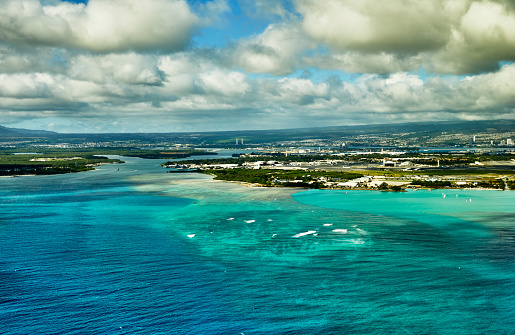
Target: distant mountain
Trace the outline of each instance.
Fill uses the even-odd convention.
[[[409,137],[418,137],[422,136],[429,137],[437,136],[443,133],[455,134],[472,135],[483,133],[502,133],[515,132],[515,120],[489,120],[485,121],[419,122],[386,124],[378,124],[343,126],[334,126],[311,128],[285,129],[234,131],[191,133],[174,134],[175,136],[185,138],[194,138],[199,142],[203,142],[207,144],[214,144],[235,143],[235,138],[244,139],[244,143],[251,143],[255,144],[280,141],[294,141],[314,139],[329,139],[336,140],[340,138],[351,137],[359,135],[378,135],[409,134]]]
[[[16,128],[7,128],[9,127],[0,126],[0,137],[31,137],[48,136],[57,135],[57,133],[56,132],[41,130],[35,130]]]
[[[378,124],[308,128],[286,129],[254,130],[221,131],[211,132],[161,133],[60,133],[48,131],[11,128],[0,126],[0,137],[4,138],[9,137],[16,138],[44,137],[53,142],[68,142],[73,143],[96,142],[125,141],[140,141],[146,143],[179,143],[197,145],[221,146],[235,143],[236,139],[243,140],[245,144],[255,144],[285,141],[296,141],[314,139],[326,139],[333,140],[360,135],[387,135],[400,134],[413,138],[421,137],[428,138],[441,135],[441,133],[471,135],[483,133],[508,133],[515,132],[515,120],[489,120],[485,121],[421,122],[390,124]]]

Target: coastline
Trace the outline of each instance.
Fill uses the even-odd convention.
[[[421,190],[431,191],[436,190],[480,190],[503,191],[515,191],[508,188],[504,189],[494,188],[485,188],[479,187],[475,188],[471,187],[456,187],[434,188],[423,187],[417,188],[409,187],[403,188],[399,190],[387,189],[380,189],[376,187],[362,187],[358,188],[346,187],[323,187],[313,188],[301,186],[297,187],[292,186],[270,185],[261,184],[242,181],[238,181],[222,179],[215,179],[215,176],[211,174],[207,174],[213,177],[213,181],[217,181],[231,183],[247,187],[264,188],[275,188],[299,190],[309,190],[313,189],[320,190],[329,190],[358,191],[356,190],[365,191],[394,192],[405,192],[410,189],[414,191]]]
[[[122,161],[113,161],[109,162],[105,162],[85,163],[87,164],[76,166],[78,165],[73,164],[58,166],[35,165],[23,164],[9,166],[9,170],[6,170],[5,172],[11,172],[13,168],[18,170],[27,169],[31,170],[25,170],[29,173],[22,173],[4,174],[0,175],[0,177],[11,177],[34,176],[59,175],[64,174],[76,173],[92,171],[96,171],[98,166],[112,164],[120,164],[125,163]],[[1,169],[0,172],[4,172]],[[14,171],[17,172],[22,172],[20,171]],[[38,172],[40,173],[33,173]]]

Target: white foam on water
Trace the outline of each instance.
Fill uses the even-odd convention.
[[[315,231],[308,231],[306,232],[301,233],[291,236],[294,238],[296,238],[312,234],[314,234],[317,232]]]
[[[230,221],[235,219],[234,218],[229,218],[226,220]]]
[[[274,220],[270,219],[267,219],[267,222],[272,222]]]
[[[336,229],[332,230],[333,232],[346,234],[348,230],[346,229]]]
[[[257,220],[245,220],[246,223],[253,223]]]
[[[359,228],[356,228],[356,231],[361,234],[366,234],[366,231],[363,230]]]
[[[330,226],[334,225],[331,223],[327,223],[329,224],[325,224],[322,226]]]
[[[356,244],[364,244],[365,242],[364,240],[358,239],[353,239],[349,240],[351,243]]]
[[[196,234],[189,234],[187,235],[190,239],[191,238],[195,237]]]

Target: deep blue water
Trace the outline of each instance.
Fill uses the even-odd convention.
[[[201,174],[166,174],[158,165],[160,161],[126,158],[127,164],[102,166],[98,171],[56,176],[0,178],[0,320],[3,334],[384,334],[515,334],[515,273],[514,192],[468,191],[429,192],[423,191],[403,193],[316,191],[293,192],[285,189],[249,188],[231,183],[216,182]]]

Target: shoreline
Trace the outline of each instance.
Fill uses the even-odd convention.
[[[69,174],[79,173],[91,171],[98,171],[97,167],[102,165],[117,164],[121,164],[126,162],[121,161],[119,162],[106,162],[90,163],[85,165],[86,169],[80,170],[61,170],[56,169],[49,173],[34,173],[20,174],[0,175],[0,177],[9,178],[29,176],[33,177],[42,176],[58,175]],[[45,171],[44,169],[40,171]]]
[[[277,188],[299,190],[308,190],[312,189],[327,190],[332,190],[355,191],[359,190],[366,191],[396,192],[406,192],[407,190],[411,190],[415,191],[420,190],[425,190],[429,191],[438,190],[481,190],[504,191],[515,191],[511,189],[507,188],[503,189],[498,188],[470,187],[443,187],[439,188],[431,187],[407,187],[399,189],[382,189],[371,187],[356,188],[348,187],[323,187],[313,188],[302,186],[296,187],[292,186],[270,185],[240,181],[221,179],[216,179],[217,175],[204,173],[201,171],[191,173],[198,173],[206,175],[213,177],[213,181],[227,182],[247,187],[272,188]]]
[[[406,192],[409,190],[415,191],[422,190],[428,191],[445,190],[478,190],[501,191],[515,191],[510,189],[488,188],[455,188],[451,187],[443,188],[406,188],[399,190],[386,189],[370,188],[346,188],[324,187],[317,188],[301,187],[284,186],[276,185],[266,185],[241,181],[235,181],[220,179],[213,179],[213,181],[231,183],[247,187],[258,188],[269,188],[286,189],[297,190],[301,191],[304,190],[330,190],[353,191],[369,191],[392,192]]]

